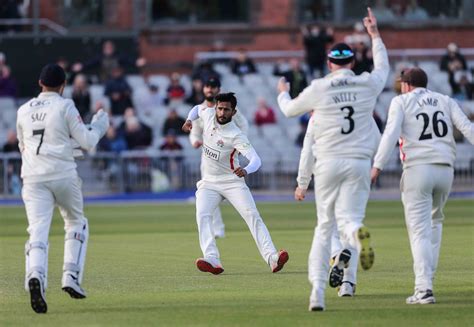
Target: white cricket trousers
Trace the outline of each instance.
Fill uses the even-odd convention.
[[[359,255],[356,232],[362,226],[370,190],[370,173],[371,163],[369,159],[318,159],[315,164],[315,193],[318,219],[309,256],[308,277],[314,288],[325,289],[328,281],[329,262],[331,253],[331,241],[335,225],[339,232],[342,247],[351,250],[351,258],[348,269],[344,270],[344,280],[356,284],[358,259]]]
[[[415,290],[433,290],[433,281],[438,263],[442,234],[442,225],[444,218],[443,209],[447,200],[452,184],[454,171],[452,167],[445,165],[426,164],[409,167],[404,169],[401,180],[401,196],[404,207],[405,219],[414,263],[413,266],[415,277]]]
[[[84,216],[83,211],[83,201],[80,178],[77,175],[72,177],[58,180],[34,183],[24,183],[22,191],[22,197],[25,205],[28,222],[29,245],[40,245],[32,248],[27,256],[27,267],[42,270],[47,273],[47,268],[48,256],[47,249],[49,232],[52,220],[55,205],[57,205],[64,220],[65,225],[64,229],[67,235],[73,233],[89,233],[83,229],[87,224],[87,220]],[[64,259],[65,263],[72,262],[76,262],[77,258],[65,246]],[[26,271],[27,276],[30,272]]]
[[[239,213],[246,222],[255,241],[262,257],[267,263],[271,255],[277,252],[268,230],[263,221],[258,211],[251,193],[244,181],[236,181],[214,183],[201,180],[197,183],[196,200],[196,216],[198,228],[200,246],[205,258],[217,259],[220,263],[220,256],[213,233],[212,222],[212,217],[216,208],[224,198],[228,200]]]

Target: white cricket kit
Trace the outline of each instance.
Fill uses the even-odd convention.
[[[381,38],[374,38],[372,45],[374,60],[374,70],[370,73],[366,72],[357,76],[349,69],[339,69],[320,79],[316,79],[293,100],[287,92],[279,93],[278,100],[280,110],[288,117],[299,115],[303,113],[313,111],[314,123],[314,147],[317,159],[314,170],[316,183],[315,187],[318,222],[315,232],[315,238],[311,250],[309,264],[309,278],[314,287],[321,289],[326,288],[330,253],[329,243],[334,224],[337,223],[343,247],[350,249],[353,258],[358,258],[357,239],[354,234],[362,225],[370,190],[370,171],[371,161],[380,140],[380,134],[372,117],[377,97],[383,91],[389,72],[389,66],[387,53]],[[351,271],[357,271],[357,260],[349,260]],[[355,283],[355,275],[348,281]]]
[[[92,149],[105,133],[109,124],[107,115],[102,112],[94,117],[90,130],[84,125],[76,108],[71,100],[62,98],[57,92],[44,92],[19,108],[17,118],[17,128],[19,144],[22,156],[22,165],[21,174],[23,181],[22,197],[24,201],[29,224],[28,231],[30,236],[25,248],[26,256],[26,269],[25,288],[29,289],[27,284],[30,274],[37,270],[44,278],[45,288],[47,284],[48,236],[55,203],[58,207],[65,222],[65,232],[64,271],[74,272],[80,283],[82,278],[88,235],[88,227],[87,220],[83,214],[83,202],[81,188],[81,182],[77,174],[71,143],[71,137],[85,149]]]
[[[204,109],[195,107],[189,114],[188,119],[193,121],[200,117],[203,123],[202,170],[202,179],[197,183],[196,202],[196,215],[198,227],[200,244],[204,257],[219,265],[220,265],[220,257],[213,234],[211,220],[215,209],[224,198],[230,202],[246,222],[264,260],[268,263],[270,256],[277,252],[270,235],[257,209],[250,191],[245,182],[244,178],[240,178],[234,174],[234,169],[239,168],[238,153],[240,153],[251,162],[244,168],[248,174],[255,172],[261,165],[260,159],[251,145],[248,139],[232,121],[224,125],[219,124],[216,120],[215,109],[211,108]]]
[[[400,146],[400,157],[403,164],[403,173],[401,181],[402,201],[404,205],[405,217],[414,261],[415,289],[421,291],[432,290],[434,276],[437,267],[442,235],[442,223],[444,219],[443,209],[448,197],[453,179],[453,169],[456,148],[453,133],[453,125],[473,144],[474,140],[474,124],[470,122],[454,100],[447,96],[422,88],[417,88],[410,92],[396,97],[391,101],[386,127],[375,158],[374,167],[383,170],[398,139]]]
[[[314,128],[313,119],[312,115],[308,123],[308,127],[305,134],[303,145],[301,152],[299,163],[299,167],[298,171],[297,180],[298,187],[301,189],[307,190],[311,180],[315,163],[315,154],[313,151],[314,142],[313,133]],[[335,257],[337,255],[343,250],[342,245],[340,241],[339,236],[336,225],[335,225],[333,229],[331,240],[331,257]]]
[[[225,234],[225,226],[222,218],[222,214],[219,206],[217,206],[212,218],[212,222],[214,234],[219,237],[223,237]],[[203,142],[203,123],[201,117],[193,122],[193,127],[189,135],[190,142],[193,146],[197,142]],[[237,113],[233,116],[232,120],[246,136],[247,135],[249,126],[247,119],[240,112],[236,107]],[[202,104],[198,105],[197,104],[198,110],[205,110],[207,107],[212,109],[215,107],[208,107],[205,100]],[[201,169],[201,176],[202,174],[203,167],[201,161],[200,171]]]

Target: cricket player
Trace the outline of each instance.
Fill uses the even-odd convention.
[[[203,88],[203,92],[206,100],[201,104],[197,106],[204,111],[207,108],[215,108],[215,97],[220,91],[221,84],[218,78],[213,77],[204,82]],[[203,124],[200,118],[193,123],[193,127],[190,133],[189,137],[191,145],[195,148],[200,148],[203,143],[202,135],[203,129]],[[220,207],[218,206],[215,211],[212,218],[213,235],[217,238],[221,238],[225,237],[225,226],[222,217]],[[234,122],[242,131],[246,136],[248,131],[248,121],[240,112],[236,107],[236,113],[233,119]],[[201,163],[201,176],[203,170],[202,161]]]
[[[307,190],[311,180],[315,163],[314,142],[314,119],[312,114],[307,126],[300,157],[297,179],[297,186],[294,193],[295,200],[300,201],[305,199]],[[336,224],[334,226],[331,238],[331,266],[329,276],[329,283],[331,287],[337,287],[349,281],[344,280],[344,276],[350,276],[350,273],[344,274],[344,270],[348,270],[348,263],[352,254],[349,249],[344,249],[343,250]],[[355,290],[345,287],[340,287],[337,294],[341,297],[346,296],[353,296]],[[354,285],[356,284],[354,280]]]
[[[437,268],[442,236],[443,210],[450,191],[453,179],[453,167],[456,149],[453,133],[454,126],[474,145],[474,124],[469,121],[456,102],[448,96],[426,89],[428,81],[426,73],[421,68],[411,68],[402,72],[401,81],[402,95],[396,97],[391,101],[386,127],[375,158],[371,174],[374,183],[388,160],[398,139],[400,147],[400,156],[403,166],[403,172],[400,183],[402,200],[413,260],[415,279],[414,294],[406,299],[406,304],[426,304],[435,303],[433,292],[433,280]]]
[[[216,208],[224,198],[230,202],[246,222],[263,258],[267,262],[274,273],[280,271],[288,260],[288,254],[286,250],[277,251],[272,241],[270,234],[259,213],[249,189],[243,177],[258,170],[261,164],[261,160],[245,135],[232,120],[236,112],[237,100],[233,93],[225,93],[215,96],[216,108],[204,108],[196,106],[191,110],[183,127],[184,132],[189,132],[193,126],[192,122],[201,117],[203,123],[202,166],[202,179],[197,183],[196,202],[196,214],[199,236],[200,246],[204,256],[196,261],[197,268],[204,272],[209,272],[217,275],[224,271],[212,229],[212,216]],[[249,159],[247,167],[239,167],[238,153]]]
[[[370,243],[370,234],[363,224],[370,188],[370,173],[371,161],[381,137],[372,117],[377,97],[382,91],[389,73],[389,64],[386,50],[378,31],[376,19],[369,8],[368,15],[363,21],[372,40],[372,50],[374,58],[374,70],[370,73],[366,73],[356,76],[351,69],[354,59],[354,54],[351,48],[344,43],[336,44],[328,54],[328,67],[331,73],[320,79],[316,79],[293,100],[288,93],[289,87],[283,78],[278,83],[279,94],[278,101],[281,111],[288,117],[312,111],[314,118],[314,140],[317,160],[314,171],[316,185],[315,189],[318,221],[309,258],[309,279],[313,287],[311,292],[309,309],[313,311],[325,310],[324,297],[327,273],[329,269],[330,241],[334,225],[337,224],[343,247],[351,251],[348,270],[354,275],[344,277],[346,282],[340,286],[353,293],[357,269],[357,259],[360,255],[362,267],[367,270],[373,265],[374,253]]]
[[[26,266],[25,287],[30,293],[32,309],[38,313],[47,313],[47,306],[45,292],[47,285],[48,259],[48,238],[54,207],[58,206],[65,223],[65,238],[62,289],[73,298],[79,299],[87,297],[81,286],[89,231],[88,222],[83,213],[83,199],[81,189],[81,181],[77,174],[71,142],[71,138],[86,150],[93,148],[105,133],[109,125],[108,115],[100,109],[94,116],[89,128],[85,126],[72,100],[63,98],[62,94],[66,83],[64,70],[56,64],[48,64],[42,69],[39,80],[42,91],[38,97],[32,99],[19,108],[17,118],[17,130],[22,159],[21,176],[23,180],[22,196],[27,213],[29,239],[25,244]]]

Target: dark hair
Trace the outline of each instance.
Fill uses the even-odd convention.
[[[56,88],[60,86],[65,82],[66,76],[64,71],[62,67],[57,64],[53,63],[52,63],[43,67],[41,71],[39,79],[44,86],[52,88]]]
[[[416,67],[415,68],[411,68],[403,70],[401,73],[401,82],[403,82],[415,87],[421,87],[426,88],[428,82],[428,78],[426,72],[420,68]]]
[[[221,102],[230,102],[231,104],[232,109],[235,109],[237,104],[237,100],[233,92],[228,92],[230,93],[222,93],[218,94],[215,98],[216,103]]]

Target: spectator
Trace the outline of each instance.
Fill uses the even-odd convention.
[[[127,143],[123,134],[122,133],[118,133],[114,127],[110,126],[106,133],[106,135],[102,138],[98,144],[98,151],[109,152],[113,152],[118,153],[122,151],[127,150]]]
[[[354,61],[354,65],[352,69],[356,75],[360,75],[364,72],[371,72],[373,67],[373,61],[372,52],[370,48],[366,46],[362,41],[353,45],[352,46],[354,53],[355,58]]]
[[[192,80],[192,91],[190,96],[186,99],[186,103],[192,106],[194,106],[203,103],[204,99],[203,88],[203,82],[198,78]]]
[[[372,12],[377,19],[377,21],[385,23],[386,22],[392,22],[396,20],[397,18],[393,11],[389,8],[386,5],[386,0],[377,0],[372,8]]]
[[[136,115],[135,111],[132,107],[125,109],[124,116],[124,121],[120,126],[117,132],[119,134],[123,134],[125,138],[127,145],[128,150],[135,150],[144,149],[151,145],[152,141],[152,132],[151,128],[146,125],[142,122],[139,119]]]
[[[101,53],[83,64],[81,63],[77,63],[73,65],[73,71],[78,72],[83,70],[94,69],[99,69],[99,78],[101,82],[105,82],[112,78],[114,70],[119,67],[131,67],[138,68],[142,67],[146,64],[146,60],[142,57],[135,60],[130,57],[126,55],[120,54],[116,51],[115,45],[112,41],[108,40],[103,43],[103,44]]]
[[[73,83],[72,90],[72,99],[75,105],[78,110],[81,117],[84,121],[89,121],[90,112],[91,104],[91,99],[88,85],[86,77],[82,74],[78,74],[75,78]]]
[[[245,51],[242,48],[238,53],[236,57],[236,58],[231,61],[231,69],[232,73],[240,77],[244,76],[244,75],[252,73],[256,73],[257,71],[253,62],[247,55]]]
[[[472,82],[472,74],[468,71],[458,71],[453,74],[452,81],[450,79],[450,83],[453,87],[453,98],[461,101],[468,100],[473,100],[474,96],[474,85]]]
[[[116,67],[112,69],[112,78],[106,83],[105,88],[104,94],[110,98],[111,106],[111,111],[113,116],[123,115],[126,108],[133,107],[131,99],[131,94],[132,90],[124,77],[123,73],[123,69],[120,67]]]
[[[185,96],[185,91],[184,87],[180,84],[180,74],[175,72],[171,76],[170,80],[170,84],[167,89],[167,97],[165,101],[168,104],[174,102],[182,102]]]
[[[411,0],[404,14],[404,19],[414,21],[421,21],[425,20],[425,21],[429,19],[429,16],[427,12],[424,8],[420,7],[417,0]]]
[[[370,47],[371,43],[371,40],[369,35],[367,34],[363,25],[361,22],[357,22],[356,24],[355,22],[353,29],[353,33],[346,36],[345,35],[344,42],[346,43],[350,46],[353,47],[355,43],[356,44],[363,43],[366,47]]]
[[[16,98],[17,94],[17,84],[15,80],[11,75],[11,71],[9,67],[5,65],[1,68],[0,75],[0,97],[9,97]]]
[[[211,62],[209,61],[204,61],[200,63],[199,63],[194,69],[192,73],[192,80],[199,79],[203,82],[208,80],[212,78],[216,78],[218,79],[220,78],[220,74],[216,71],[215,71]]]
[[[183,149],[182,145],[178,142],[176,136],[173,131],[174,130],[170,130],[167,134],[164,141],[160,147],[160,150],[173,151],[177,150],[181,150]]]
[[[467,65],[465,57],[459,52],[458,46],[454,43],[450,43],[447,47],[447,53],[441,58],[440,65],[440,70],[448,73],[448,75],[453,94],[457,92],[456,86],[454,82],[454,74],[458,71],[467,70]]]
[[[309,73],[311,78],[317,77],[318,78],[324,76],[326,64],[326,49],[328,44],[334,41],[333,32],[332,28],[324,29],[317,25],[311,25],[313,26],[302,27],[301,30],[303,37],[303,41],[305,49],[306,55],[306,61],[309,69]],[[318,74],[314,75],[317,70]]]
[[[266,124],[275,124],[276,122],[276,117],[273,109],[269,106],[267,104],[264,98],[260,98],[256,101],[258,101],[258,107],[255,113],[254,123],[259,127]]]
[[[66,79],[68,84],[73,84],[74,81],[77,74],[76,72],[72,71],[72,68],[68,60],[64,57],[59,57],[56,62],[60,67],[62,67],[66,74]]]
[[[275,65],[274,69],[273,74],[277,76],[283,76],[290,85],[290,94],[291,98],[294,98],[308,85],[305,72],[303,70],[300,65],[300,61],[296,58],[290,59],[290,70],[285,71],[281,71],[279,64]]]
[[[15,152],[20,152],[18,144],[18,140],[15,131],[12,130],[8,130],[7,133],[6,143],[3,146],[2,151],[6,153]]]
[[[181,117],[177,114],[176,110],[172,109],[168,114],[168,115],[164,123],[163,129],[162,132],[163,136],[166,136],[170,131],[174,132],[175,135],[184,135],[186,134],[182,131],[182,127],[185,122],[185,119]]]

